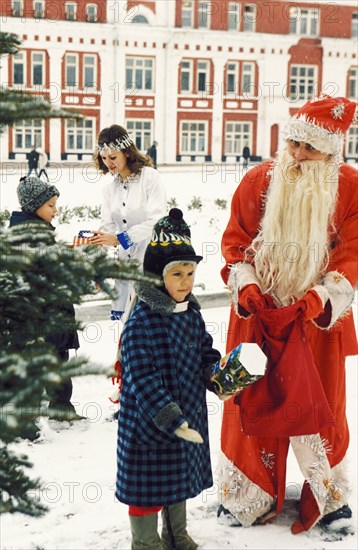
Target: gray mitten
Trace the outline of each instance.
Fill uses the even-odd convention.
[[[195,443],[202,444],[203,440],[200,434],[195,430],[188,427],[188,421],[187,423],[186,421],[182,423],[180,427],[175,430],[175,435],[188,441]]]

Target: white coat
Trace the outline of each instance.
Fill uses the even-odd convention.
[[[166,214],[167,206],[166,191],[160,180],[158,171],[150,167],[143,167],[139,176],[126,184],[121,183],[118,177],[104,187],[101,211],[101,221],[100,230],[113,234],[117,234],[126,231],[134,245],[127,250],[118,245],[118,255],[120,259],[136,259],[142,263],[146,247],[151,237],[153,227],[158,220]],[[124,311],[128,302],[131,286],[127,282],[118,280],[115,285],[118,297],[112,304],[112,309],[119,311]]]

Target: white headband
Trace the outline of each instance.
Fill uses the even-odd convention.
[[[115,151],[119,151],[123,150],[127,148],[132,144],[134,143],[133,141],[128,134],[126,134],[120,138],[115,138],[114,142],[99,144],[97,144],[97,150],[101,152],[103,151],[107,151],[111,150]]]

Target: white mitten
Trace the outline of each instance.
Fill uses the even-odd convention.
[[[191,442],[201,444],[203,443],[203,440],[200,434],[195,430],[188,427],[188,422],[183,422],[180,427],[175,430],[175,434],[179,437]]]
[[[232,398],[234,396],[232,395],[237,395],[235,394],[217,394],[219,399],[222,401],[226,401]],[[239,393],[238,391],[237,393]]]

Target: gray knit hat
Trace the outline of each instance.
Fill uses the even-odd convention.
[[[27,176],[21,178],[17,190],[18,198],[22,211],[29,213],[35,213],[40,207],[54,196],[59,196],[60,194],[58,190],[54,185],[50,185],[36,176]]]

